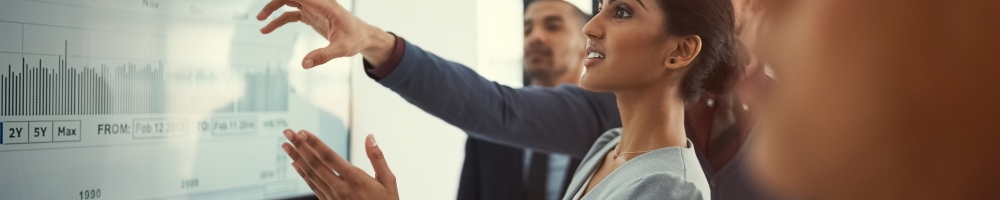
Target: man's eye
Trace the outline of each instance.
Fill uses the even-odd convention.
[[[558,25],[546,25],[546,29],[549,31],[558,31],[560,28],[560,26]]]

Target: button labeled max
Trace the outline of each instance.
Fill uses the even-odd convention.
[[[53,134],[54,136],[53,141],[57,142],[70,141],[81,141],[80,130],[80,121],[55,121],[53,124],[53,129],[54,127]]]

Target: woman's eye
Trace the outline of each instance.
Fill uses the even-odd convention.
[[[617,9],[614,17],[617,18],[626,18],[631,17],[631,13],[623,9],[619,9],[621,8]]]

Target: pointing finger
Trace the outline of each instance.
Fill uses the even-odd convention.
[[[300,156],[298,152],[290,143],[286,142],[281,145],[282,148],[290,158],[294,161],[299,161],[302,159],[301,154]]]
[[[267,34],[288,23],[300,21],[301,15],[299,11],[289,11],[291,12],[286,12],[277,18],[273,20],[260,30],[262,33]]]
[[[287,0],[272,0],[272,1],[265,5],[263,9],[258,13],[257,18],[260,21],[262,21],[272,14],[272,13],[280,8],[285,5],[289,1]]]
[[[342,177],[344,174],[340,172],[345,170],[333,167],[336,166],[343,166],[336,163],[327,163],[322,156],[326,155],[319,155],[315,149],[311,146],[315,141],[308,140],[305,131],[296,134],[299,138],[294,141],[294,145],[303,162],[301,166],[306,173],[310,178],[314,178],[314,181],[321,180],[327,184],[334,187],[334,189],[342,189],[346,186],[340,176],[336,175],[333,171],[337,171]],[[317,186],[323,187],[317,183]]]
[[[366,139],[366,151],[375,172],[375,178],[384,184],[389,185],[394,185],[396,181],[394,175],[390,169],[381,150],[377,144],[373,135],[369,134]]]

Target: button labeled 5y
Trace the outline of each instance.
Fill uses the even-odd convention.
[[[53,123],[51,122],[29,122],[29,128],[30,132],[29,143],[34,143],[53,142],[53,131],[52,127]]]

